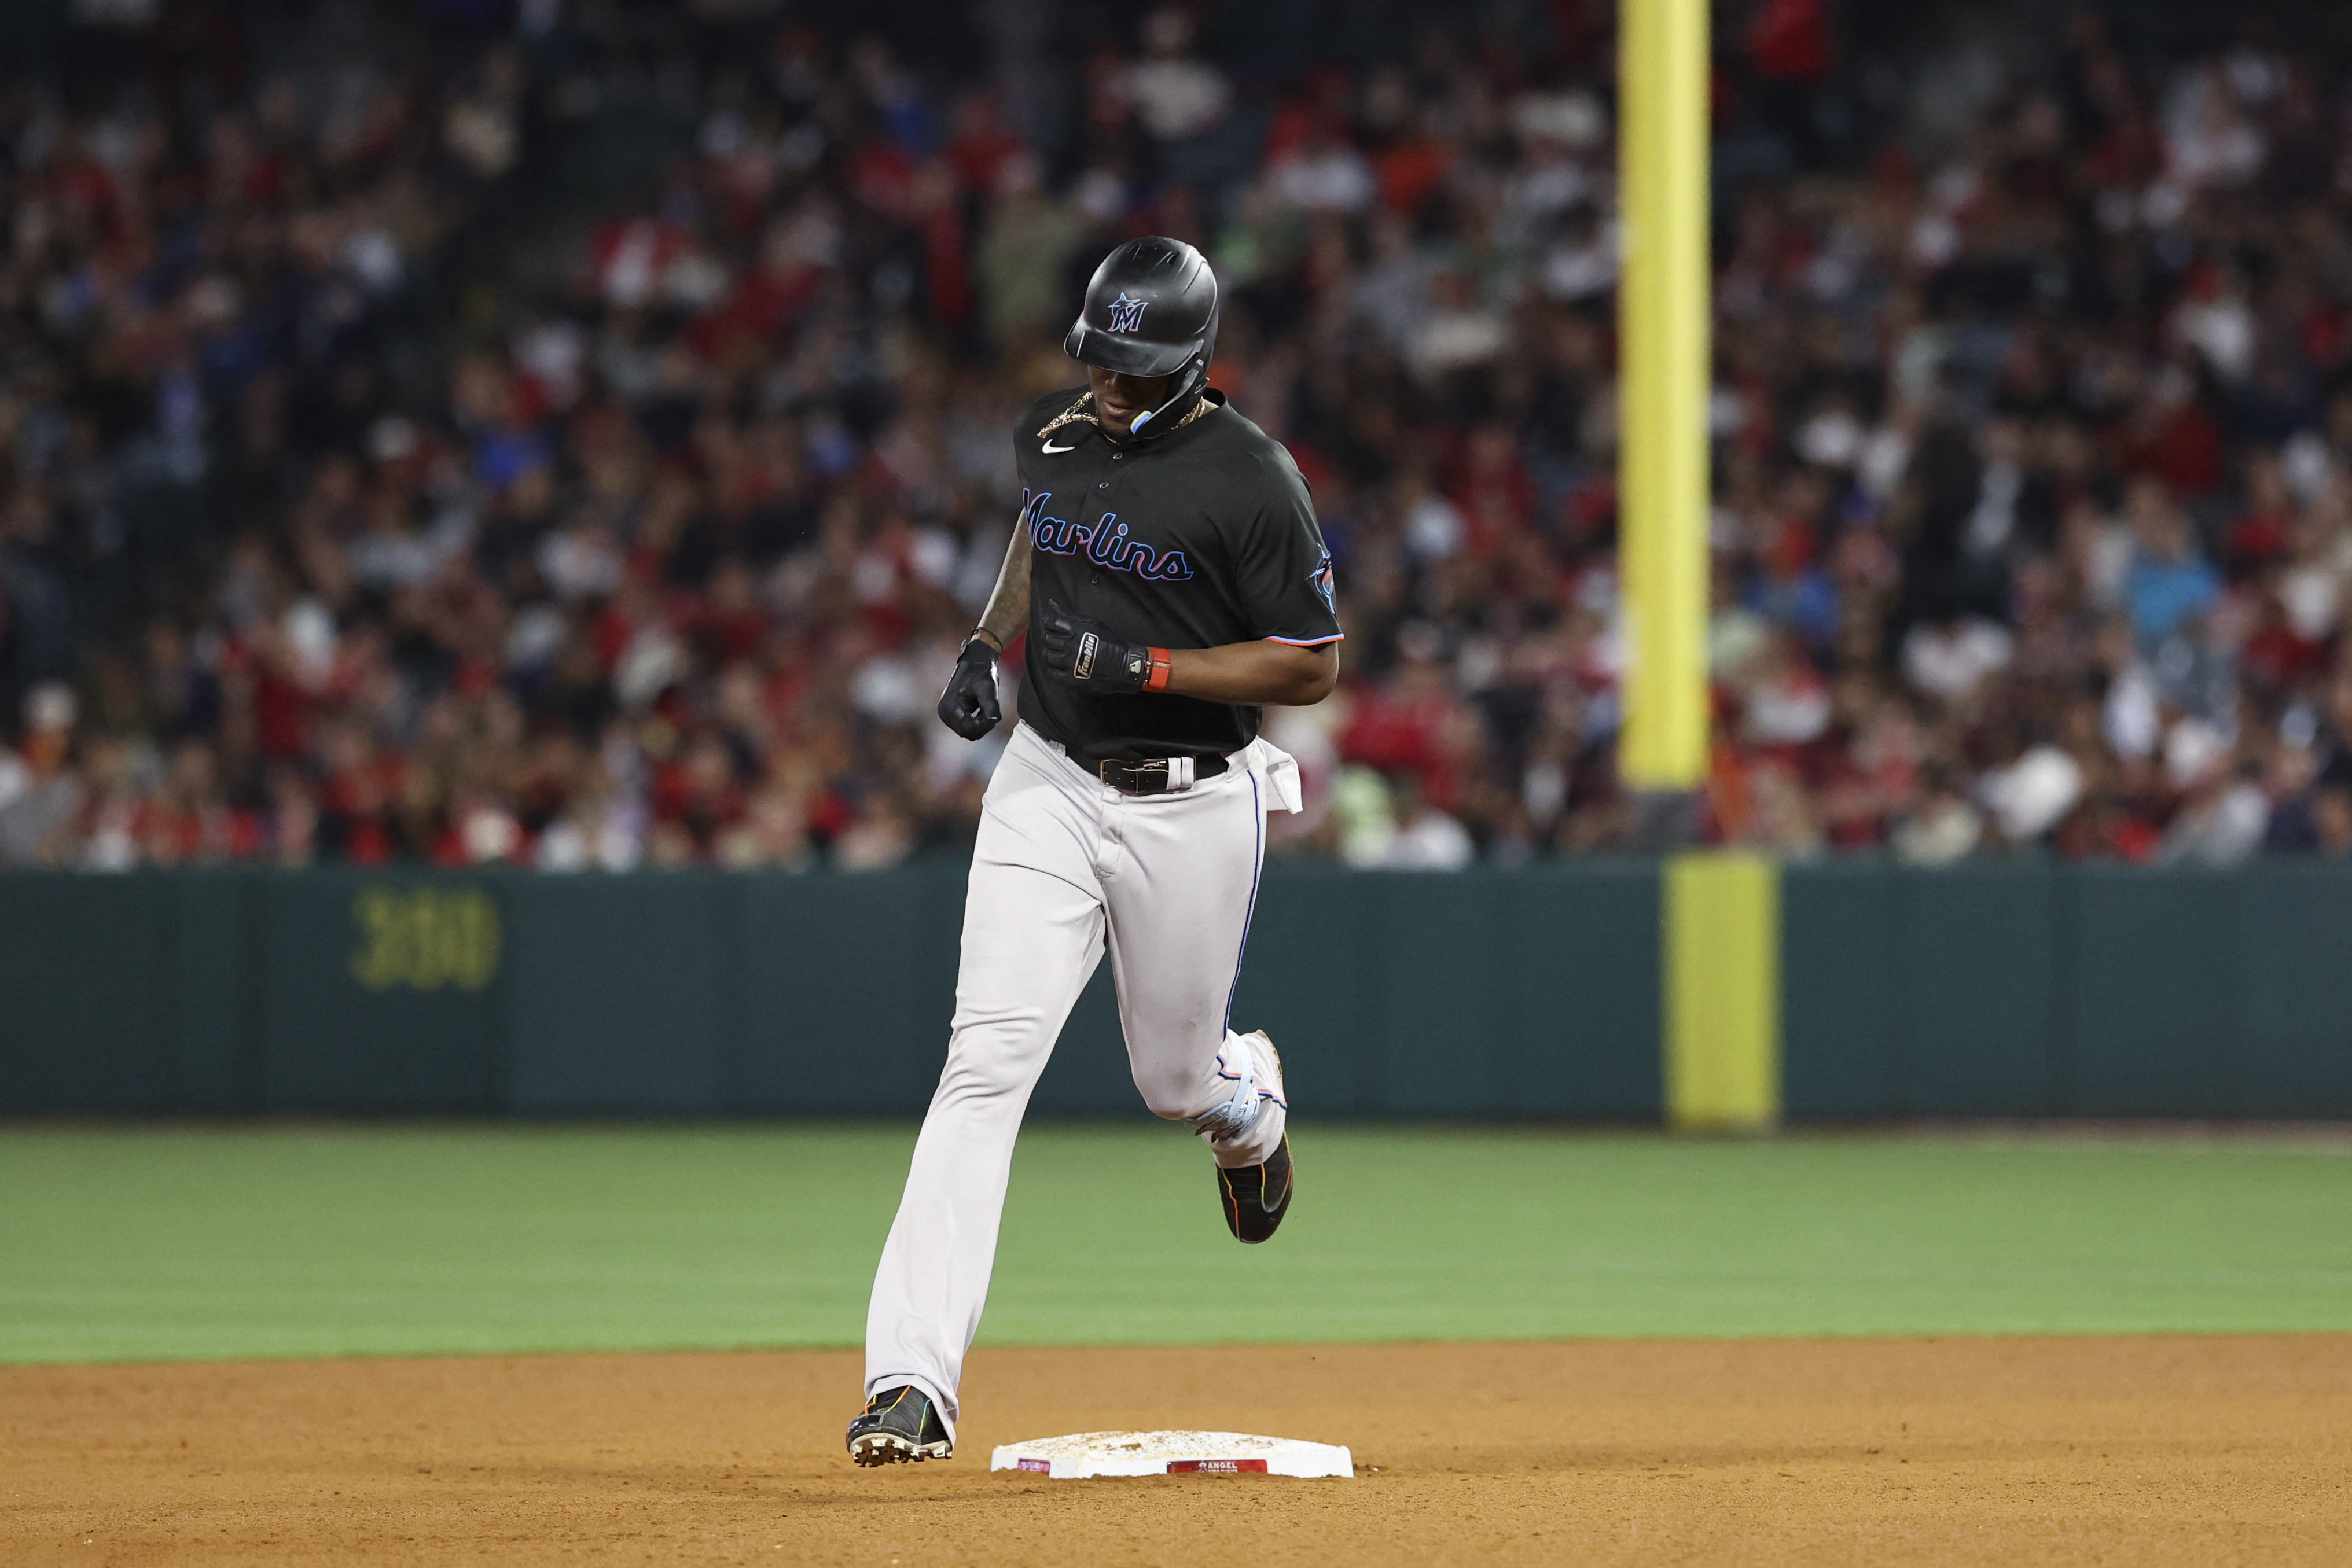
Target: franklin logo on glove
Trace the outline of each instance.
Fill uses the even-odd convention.
[[[1040,626],[1047,672],[1061,683],[1100,695],[1165,692],[1171,667],[1170,652],[1125,640],[1100,623],[1066,611],[1058,601],[1049,601]]]

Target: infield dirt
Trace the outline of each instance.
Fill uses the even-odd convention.
[[[2352,1335],[2278,1337],[1759,1341],[981,1352],[972,1358],[957,1459],[871,1473],[847,1464],[839,1433],[857,1402],[858,1358],[846,1353],[728,1354],[0,1368],[0,1561],[10,1564],[546,1563],[1174,1564],[1595,1563],[2352,1563]],[[992,1444],[1108,1427],[1250,1429],[1351,1445],[1360,1479],[1310,1482],[1250,1477],[1060,1482],[986,1469]]]

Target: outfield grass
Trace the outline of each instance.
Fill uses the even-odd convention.
[[[1613,1134],[1312,1128],[1300,1133],[1298,1207],[1274,1244],[1244,1250],[1224,1234],[1202,1151],[1168,1128],[1034,1129],[1023,1140],[983,1340],[1002,1343],[1259,1342],[1565,1336],[2352,1330],[2352,1142],[1794,1136],[1748,1144]],[[0,1131],[0,1361],[41,1361],[853,1343],[912,1140],[910,1127],[757,1126],[597,1128],[486,1126]]]

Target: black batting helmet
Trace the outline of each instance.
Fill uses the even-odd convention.
[[[1133,376],[1178,376],[1172,396],[1160,407],[1134,419],[1134,434],[1169,409],[1183,407],[1205,385],[1219,319],[1219,291],[1213,270],[1198,250],[1184,242],[1163,236],[1149,236],[1124,243],[1104,259],[1089,282],[1081,311],[1065,339],[1065,351],[1083,363]]]

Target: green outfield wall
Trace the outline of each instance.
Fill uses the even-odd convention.
[[[0,1114],[904,1115],[919,1112],[937,1076],[951,1001],[964,870],[944,861],[871,876],[646,873],[625,876],[244,870],[0,874]],[[1775,1014],[1719,1026],[1772,1044],[1780,1115],[1797,1121],[1982,1116],[2352,1117],[2352,870],[2294,865],[2214,873],[1990,863],[1931,873],[1858,863],[1781,869],[1767,911],[1778,975],[1727,993]],[[1666,919],[1660,868],[1629,862],[1444,875],[1269,866],[1235,1002],[1238,1025],[1268,1028],[1284,1050],[1294,1093],[1326,1116],[1657,1120],[1669,990],[1707,983],[1706,953],[1666,962],[1667,927],[1705,933],[1725,923]],[[1105,969],[1079,1003],[1034,1102],[1041,1114],[1137,1115]]]

